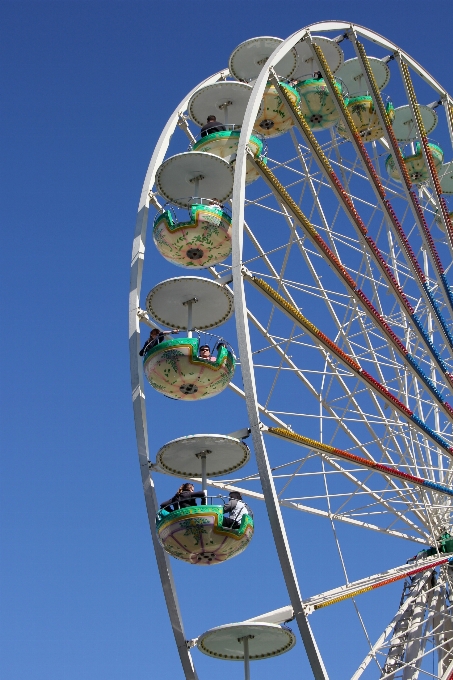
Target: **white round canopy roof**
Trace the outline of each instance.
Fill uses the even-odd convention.
[[[445,164],[440,168],[439,173],[440,182],[442,189],[445,194],[453,194],[453,161]]]
[[[209,434],[199,434],[184,437],[174,440],[163,446],[158,452],[156,462],[166,473],[182,477],[200,477],[202,472],[201,458],[196,455],[206,451],[206,475],[213,477],[233,472],[240,468],[248,462],[250,455],[249,447],[241,441],[227,435]]]
[[[166,280],[160,283],[149,292],[146,301],[146,309],[155,320],[168,327],[187,330],[188,318],[188,307],[186,303],[196,297],[198,302],[192,304],[192,327],[201,330],[213,328],[220,325],[229,319],[233,312],[233,295],[227,288],[214,281],[199,277],[179,277]]]
[[[201,152],[185,152],[169,158],[158,168],[156,175],[156,185],[159,193],[169,201],[181,207],[188,207],[193,196],[217,200],[222,203],[231,196],[233,190],[234,172],[229,163],[222,158],[213,154]]]
[[[336,74],[345,84],[350,95],[352,96],[361,92],[367,91],[367,87],[362,67],[358,58],[353,58],[344,62]],[[390,70],[386,63],[379,59],[374,57],[368,57],[372,71],[378,87],[381,91],[388,83],[391,75]]]
[[[414,140],[418,137],[415,123],[410,106],[406,105],[395,109],[395,118],[392,126],[396,139],[401,142],[410,141]],[[438,117],[434,110],[424,105],[418,105],[425,129],[427,135],[433,131],[437,125]]]
[[[229,69],[231,74],[239,80],[249,81],[257,78],[263,66],[269,57],[283,40],[279,38],[265,36],[249,39],[239,45],[232,53],[229,60]],[[289,78],[293,73],[296,68],[297,62],[297,55],[294,47],[275,67],[276,72],[280,78],[285,79]]]
[[[298,64],[294,76],[298,78],[312,74],[314,71],[319,70],[319,62],[314,56],[312,50],[308,41],[301,41],[295,47],[298,58]],[[320,47],[329,66],[334,74],[344,62],[344,57],[343,52],[336,42],[328,38],[321,36],[312,36],[313,41]]]
[[[215,115],[218,121],[225,122],[224,108],[220,108],[226,103],[228,106],[228,124],[242,125],[249,98],[253,88],[250,84],[230,81],[223,81],[206,86],[196,92],[189,101],[188,108],[188,112],[190,117],[193,122],[200,126],[206,125],[208,115]]]
[[[247,635],[254,636],[249,641],[249,656],[250,660],[264,659],[280,655],[292,649],[296,642],[295,635],[287,628],[283,628],[275,624],[263,623],[238,623],[226,625],[211,629],[198,638],[197,646],[200,651],[209,656],[230,661],[244,661],[243,643],[237,639]]]

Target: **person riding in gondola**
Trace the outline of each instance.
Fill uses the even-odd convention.
[[[211,353],[209,345],[202,345],[199,349],[199,358],[208,361],[215,362],[216,358],[211,355]]]
[[[223,506],[224,515],[222,523],[225,528],[239,529],[241,523],[242,517],[249,513],[247,505],[243,501],[240,492],[234,491],[229,492],[229,502]],[[229,514],[229,517],[225,517],[225,513]]]
[[[226,130],[225,126],[216,119],[216,116],[211,114],[207,118],[207,122],[201,129],[201,137],[204,137],[215,132],[220,132]]]
[[[165,336],[171,334],[176,334],[180,332],[177,328],[170,331],[162,331],[156,328],[153,328],[150,333],[149,337],[142,348],[139,353],[140,356],[143,356],[145,352],[165,340]]]
[[[197,505],[196,498],[201,498],[201,505],[206,505],[207,503],[206,495],[204,491],[196,492],[194,490],[194,485],[190,483],[183,483],[174,496],[170,499],[160,504],[160,508],[172,513],[172,508],[173,506],[173,511]]]

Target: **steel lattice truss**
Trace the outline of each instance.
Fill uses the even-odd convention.
[[[292,423],[295,430],[347,450],[407,472],[450,485],[451,481],[450,457],[420,433],[413,430],[390,404],[371,393],[359,378],[258,293],[247,291],[249,318],[254,328],[252,351],[258,386],[263,387],[258,400],[275,423]],[[354,359],[435,431],[451,442],[451,419],[437,407],[424,383],[404,363],[380,331],[334,277],[332,271],[270,191],[248,200],[246,233],[249,237],[243,264],[253,276],[266,281],[311,320],[348,355]],[[450,501],[438,494],[414,491],[413,486],[383,479],[381,475],[355,469],[329,457],[324,462],[307,450],[303,456],[278,467],[274,473],[280,499],[334,513],[338,519],[352,519],[425,540],[449,521]],[[407,322],[395,297],[387,295],[388,285],[364,249],[307,150],[292,133],[296,154],[286,160],[269,159],[269,166],[357,282],[386,321],[405,342],[408,349],[444,396],[451,392],[426,349]],[[451,367],[451,348],[447,347],[395,241],[356,158],[349,158],[351,146],[332,132],[332,139],[324,145],[324,152],[335,165],[375,241],[432,337],[446,364]],[[418,234],[399,186],[382,174],[381,179],[396,206],[399,202],[402,226],[416,244]],[[426,270],[441,310],[450,314],[427,260]],[[377,168],[389,152],[374,146]],[[292,395],[296,392],[303,409],[295,410]],[[421,237],[415,253],[423,260]],[[429,189],[425,187],[427,212],[430,212]],[[260,225],[261,229],[251,230],[252,223]]]

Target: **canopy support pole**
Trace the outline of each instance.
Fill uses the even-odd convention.
[[[201,480],[202,490],[205,494],[205,502],[207,502],[207,470],[206,457],[212,451],[208,449],[195,454],[197,458],[201,459]],[[202,503],[203,505],[203,500]]]
[[[254,635],[246,635],[238,639],[239,642],[242,642],[244,649],[244,680],[250,680],[250,670],[249,647],[249,639],[254,638]]]
[[[192,318],[192,307],[194,303],[198,302],[198,298],[195,297],[191,299],[182,303],[187,306],[188,314],[187,326],[188,336],[190,338],[192,338],[193,323]]]
[[[202,475],[202,490],[207,493],[207,486],[206,465],[206,451],[201,454]]]

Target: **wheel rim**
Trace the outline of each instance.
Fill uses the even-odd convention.
[[[441,433],[447,444],[451,441],[450,432],[443,423],[448,423],[448,414],[437,399],[431,387],[411,373],[413,366],[407,367],[394,353],[394,346],[379,347],[374,343],[376,330],[355,299],[340,299],[340,286],[332,289],[326,263],[320,261],[319,254],[309,243],[306,233],[291,225],[294,216],[282,209],[280,219],[286,226],[288,233],[287,239],[265,243],[263,249],[274,271],[268,266],[250,267],[250,242],[256,248],[257,236],[248,219],[244,230],[251,238],[246,250],[242,251],[242,229],[245,198],[245,144],[250,135],[268,75],[263,70],[255,85],[243,125],[236,163],[236,173],[233,197],[233,268],[238,338],[250,425],[252,430],[256,456],[261,455],[266,474],[260,478],[278,549],[292,604],[301,600],[281,518],[277,493],[284,499],[280,488],[276,489],[266,452],[261,422],[264,412],[277,425],[286,425],[291,410],[287,401],[280,414],[268,407],[273,393],[277,393],[285,383],[283,368],[289,368],[303,385],[311,404],[320,403],[325,413],[310,413],[305,422],[305,431],[316,440],[312,432],[317,430],[317,441],[324,440],[330,434],[334,445],[342,441],[337,433],[329,433],[329,418],[334,418],[343,434],[353,443],[348,446],[365,457],[379,460],[383,457],[391,465],[401,464],[403,471],[417,469],[420,477],[434,473],[436,465],[432,462],[427,464],[428,454],[437,451],[438,446],[430,431]],[[304,355],[300,349],[301,335],[297,336],[294,328],[301,329],[281,306],[274,305],[274,315],[285,332],[278,336],[270,326],[272,333],[262,324],[261,319],[270,317],[272,305],[268,297],[264,299],[256,279],[266,278],[272,282],[274,289],[290,306],[303,307],[308,321],[315,321],[323,333],[354,361],[359,361],[370,367],[366,370],[395,396],[406,390],[407,402],[402,405],[417,413],[430,429],[423,435],[418,423],[404,421],[404,414],[394,410],[394,403],[387,398],[388,407],[384,408],[381,394],[368,382],[366,386],[357,374],[350,376],[337,356],[326,355],[326,344],[319,343],[320,336],[311,336],[304,346]],[[421,253],[422,237],[412,236],[416,257],[420,258],[422,271],[439,289],[427,300],[420,291],[420,285],[408,271],[406,258],[399,254],[394,233],[389,228],[393,240],[387,248],[389,266],[399,275],[411,305],[421,307],[420,318],[426,334],[433,334],[432,346],[441,348],[441,359],[449,366],[451,351],[441,347],[449,342],[451,308],[446,289],[440,289],[441,279],[433,264],[429,253],[424,260]],[[316,200],[323,206],[320,192],[319,197],[310,199],[319,214],[315,227],[329,247],[360,281],[360,288],[381,310],[385,320],[400,328],[404,315],[397,295],[392,307],[384,297],[385,280],[370,260],[370,253],[359,249],[364,245],[348,226],[348,230],[337,228],[331,218],[323,220]],[[441,503],[432,496],[430,509],[425,497],[389,481],[389,489],[394,495],[390,502],[383,491],[367,486],[366,492],[389,517],[396,517],[405,529],[385,528],[375,523],[376,530],[402,538],[409,537],[425,545],[442,526],[449,511],[449,502]],[[443,381],[443,386],[439,389],[441,397],[449,391],[450,383],[441,376],[429,348],[418,339],[414,340],[418,330],[408,326],[406,345],[430,380],[431,373],[436,376],[436,386]],[[335,163],[348,193],[358,199],[354,190],[361,166],[357,163],[355,169],[339,144],[332,138],[328,161]],[[363,476],[340,465],[330,457],[317,458],[318,467],[313,469],[312,476],[319,475],[327,483],[327,469],[336,471],[339,477],[346,478],[353,487],[365,493]],[[279,376],[269,387],[267,378],[262,379],[258,374],[270,370],[255,361],[253,352],[261,348],[256,344],[258,336],[265,339],[282,365],[275,366]],[[314,183],[323,190],[319,172],[316,180],[315,165],[308,147],[293,133],[298,153],[296,159],[306,178],[304,182],[308,192]],[[324,677],[322,662],[312,638],[306,644],[316,677]],[[339,518],[342,506],[324,511],[327,518],[335,512],[337,521],[351,524],[361,522],[351,518],[362,506],[353,506]],[[302,31],[280,45],[265,66],[277,63],[285,50],[290,50],[303,34]],[[292,266],[290,259],[296,251],[303,261],[307,277],[302,280],[291,276]],[[383,245],[388,236],[385,230],[381,235],[376,225],[378,220],[374,215],[370,220],[370,233],[375,226],[374,234],[378,248],[385,253]],[[294,189],[295,184],[285,179],[283,169],[295,172],[296,163],[289,164],[276,157],[284,187]],[[443,465],[443,481],[449,481],[448,471],[449,459],[445,446],[441,454],[436,453],[436,464]],[[310,27],[312,31],[333,30],[346,30],[347,25],[338,22]],[[330,318],[323,326],[316,316],[316,307],[321,301]],[[255,207],[266,199],[265,192],[247,199],[249,205]],[[330,491],[327,485],[323,500],[328,506],[337,495]],[[439,248],[444,260],[450,246],[448,239]],[[435,313],[436,306],[432,300],[441,307],[441,315],[445,320],[445,328]],[[266,303],[267,316],[254,315],[255,305],[263,310]],[[298,464],[306,465],[314,456],[298,458]],[[312,493],[308,502],[316,509],[316,494]],[[244,292],[244,277],[252,286],[249,292]],[[301,202],[305,215],[311,215],[306,202]],[[250,321],[257,328],[261,325],[258,333],[249,331]],[[285,252],[286,259],[276,255],[276,247]],[[309,629],[303,630],[305,615],[298,622],[306,636]],[[357,28],[361,35],[371,37],[371,32]],[[395,193],[395,185],[390,185],[381,172],[383,181]],[[361,212],[366,201],[359,192]],[[315,374],[319,384],[315,385],[308,380]],[[402,453],[403,445],[408,446],[411,455]],[[447,577],[440,572],[441,589]],[[349,487],[344,486],[341,493],[350,495]],[[356,419],[349,417],[352,404]],[[400,368],[406,366],[404,381]],[[408,221],[402,221],[403,230],[408,226]],[[382,39],[382,45],[386,48],[389,43]],[[372,510],[366,510],[367,521]],[[335,154],[340,150],[340,162]],[[321,350],[315,349],[316,344],[322,346]],[[420,468],[424,468],[426,475],[422,475]],[[265,411],[257,407],[260,402]],[[322,278],[329,283],[324,286]],[[410,66],[414,63],[407,57]],[[367,434],[357,433],[361,429]],[[243,265],[250,271],[244,272]],[[423,673],[423,667],[416,672]]]

